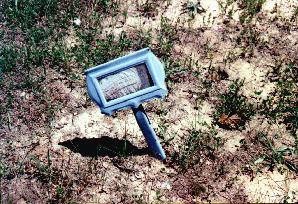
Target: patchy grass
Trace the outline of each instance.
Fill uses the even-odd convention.
[[[283,146],[279,148],[275,148],[274,139],[269,139],[266,133],[259,133],[257,136],[257,141],[261,143],[261,144],[264,148],[264,153],[253,163],[257,164],[265,162],[269,167],[272,171],[276,166],[280,171],[283,171],[282,167],[279,165],[283,165],[289,169],[296,173],[298,173],[298,169],[297,162],[292,156],[296,154],[297,156],[297,149],[294,147],[287,146]],[[274,136],[278,138],[278,135]]]
[[[17,63],[19,57],[19,53],[15,47],[13,46],[4,46],[0,48],[0,85],[3,81],[3,75],[7,72],[12,72],[15,67]]]
[[[193,19],[194,19],[197,14],[200,14],[205,12],[206,11],[201,5],[200,1],[192,2],[194,1],[188,1],[187,3],[182,6],[184,6],[183,10],[188,13],[192,20]]]
[[[146,0],[146,2],[140,5],[139,6],[138,10],[146,17],[152,18],[153,17],[157,16],[158,14],[158,8],[160,3],[163,3],[160,1]]]
[[[297,135],[298,127],[298,98],[297,75],[298,77],[297,69],[297,65],[293,64],[291,61],[288,63],[277,61],[275,66],[272,71],[269,75],[271,81],[275,81],[277,83],[277,87],[275,92],[268,100],[264,101],[261,112],[273,121],[277,123],[284,123],[287,129],[293,137],[295,142],[294,142],[293,146],[288,148],[293,150],[294,155],[298,153],[298,139]],[[291,169],[297,169],[295,166]],[[291,168],[288,164],[287,167]]]
[[[255,15],[261,11],[262,7],[266,0],[240,0],[238,3],[239,7],[244,10],[242,12],[242,13],[240,17],[240,22],[243,23],[249,23]]]
[[[0,200],[8,203],[20,198],[28,202],[72,203],[92,201],[94,195],[98,195],[104,204],[112,200],[119,203],[134,203],[174,202],[173,198],[186,202],[248,202],[245,188],[239,181],[239,176],[254,175],[265,169],[285,171],[289,169],[297,176],[297,151],[298,147],[297,60],[293,54],[298,50],[293,42],[297,12],[296,6],[288,21],[277,16],[273,19],[263,14],[264,0],[250,0],[161,2],[149,0],[127,3],[123,1],[113,0],[72,1],[40,0],[5,0],[0,3],[1,10],[0,53],[0,141],[6,156],[0,159]],[[132,154],[127,145],[137,148],[145,145],[132,123],[128,111],[111,118],[89,114],[93,108],[85,90],[83,71],[88,68],[145,47],[150,47],[161,60],[165,67],[169,95],[160,109],[152,105],[150,116],[157,127],[157,132],[170,159],[162,163],[144,154]],[[256,68],[251,73],[272,66],[271,72],[261,80],[264,87],[267,82],[275,85],[274,91],[269,93],[267,98],[256,103],[244,94],[242,88],[246,86],[240,72],[239,79],[232,81],[229,75],[232,63],[241,59]],[[72,148],[61,146],[59,139],[72,142],[79,137],[119,138],[125,136],[125,147],[112,142],[117,151],[99,156],[98,151],[109,152],[113,150],[96,147],[96,155],[86,156]],[[251,131],[250,126],[254,115],[259,115],[273,123],[285,125],[294,142],[278,146],[278,139],[285,136],[278,134],[274,137],[265,131],[261,133]],[[28,191],[40,188],[40,195],[33,197]],[[189,123],[198,115],[203,119],[193,126]],[[211,19],[212,11],[220,9],[221,14]],[[234,17],[235,13],[240,14],[240,23]],[[172,17],[177,12],[189,14]],[[206,19],[217,24],[206,23]],[[231,146],[234,152],[225,146]],[[232,4],[238,5],[239,11]],[[268,44],[264,41],[268,36]]]
[[[158,54],[159,56],[163,56],[163,59],[167,59],[167,58],[171,57],[172,52],[174,44],[174,43],[177,39],[177,27],[176,29],[174,25],[173,27],[171,20],[167,18],[163,17],[161,19],[160,29],[158,35]]]
[[[117,11],[117,10],[119,7],[118,3],[116,2],[118,1],[110,0],[101,0],[97,2],[98,7],[101,8],[104,13],[112,14]]]
[[[296,6],[296,7],[291,18],[292,21],[295,21],[297,19],[298,15],[298,6]]]
[[[269,79],[272,81],[277,83],[277,88],[274,94],[268,100],[264,102],[265,106],[264,107],[264,114],[268,115],[269,117],[283,122],[294,136],[298,133],[296,133],[298,127],[297,109],[298,105],[297,97],[298,99],[297,84],[297,78],[298,74],[297,69],[297,65],[292,62],[284,63],[280,61],[276,61],[276,63],[271,73],[269,73]]]
[[[231,129],[243,128],[245,124],[255,113],[255,109],[252,104],[250,104],[245,96],[241,95],[240,90],[244,83],[244,81],[241,81],[237,80],[231,84],[227,92],[219,96],[220,102],[218,106],[217,104],[215,115],[215,120],[220,127]]]
[[[214,127],[209,127],[205,124],[202,125],[206,125],[209,130],[209,131],[196,130],[196,128],[195,127],[189,131],[189,135],[188,135],[186,140],[182,147],[180,147],[178,162],[182,169],[186,170],[193,167],[193,166],[201,163],[206,160],[206,157],[211,159],[211,160],[215,158],[215,151],[217,151],[223,144],[221,137],[217,137],[217,132]]]
[[[44,18],[48,20],[53,17],[56,13],[57,9],[57,1],[55,0],[44,0],[46,1],[40,0],[36,1],[32,0],[27,1],[23,0],[15,1],[9,0],[5,0],[4,3],[5,13],[7,17],[6,19],[7,19],[11,26],[18,27],[19,27],[25,31],[34,27],[39,22]],[[47,21],[43,23],[47,24]]]
[[[1,48],[0,53],[0,57],[1,55],[0,61],[1,73],[10,72],[15,68],[19,54],[16,48],[12,46],[5,46]]]
[[[233,0],[228,0],[226,1],[218,1],[221,12],[225,14],[229,14],[229,17],[231,17],[229,13],[233,10],[228,11],[228,7],[232,5],[235,1]]]
[[[153,43],[153,38],[152,29],[150,29],[146,31],[140,30],[134,30],[134,35],[131,40],[132,40],[133,46],[134,47],[137,49],[141,49],[147,47],[151,47]]]
[[[242,30],[240,32],[238,37],[237,35],[236,42],[241,45],[242,45],[242,50],[243,48],[242,55],[247,56],[252,56],[255,50],[259,47],[265,46],[265,43],[261,40],[260,36],[260,32],[256,30],[253,26],[254,25],[247,25],[249,26],[244,26]]]
[[[170,19],[163,17],[161,19],[160,29],[158,31],[157,39],[158,43],[159,44],[154,46],[154,51],[155,49],[156,53],[161,59],[165,67],[165,71],[166,73],[167,79],[170,79],[172,81],[178,81],[184,73],[191,69],[187,69],[186,62],[189,58],[182,59],[178,59],[173,56],[174,52],[173,50],[174,46],[174,43],[178,43],[179,42],[178,35],[178,30],[177,25],[173,25]]]
[[[7,169],[5,165],[2,161],[2,160],[1,158],[0,165],[0,181],[7,173]]]

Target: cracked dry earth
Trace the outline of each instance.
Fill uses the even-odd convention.
[[[220,93],[225,91],[232,80],[244,78],[245,82],[241,92],[253,103],[264,100],[275,90],[276,83],[269,81],[267,75],[278,55],[283,59],[291,56],[297,64],[298,38],[298,26],[293,24],[286,33],[279,22],[267,24],[268,19],[273,18],[274,3],[279,5],[278,15],[287,18],[297,3],[293,1],[267,1],[261,10],[265,20],[255,25],[262,39],[270,45],[265,48],[257,48],[247,56],[243,51],[244,41],[237,45],[234,41],[240,28],[238,24],[240,11],[235,8],[236,11],[228,27],[223,24],[223,16],[217,0],[200,1],[206,13],[197,16],[191,23],[186,14],[181,15],[182,6],[186,1],[172,1],[168,7],[162,8],[158,15],[149,19],[139,15],[130,6],[127,22],[121,27],[116,27],[115,34],[132,27],[159,28],[161,15],[169,18],[179,27],[178,34],[181,41],[174,45],[173,55],[180,57],[190,56],[198,60],[199,66],[192,67],[192,71],[201,73],[201,78],[205,80],[209,77],[210,61],[207,57],[211,54],[203,51],[203,46],[208,41],[213,57],[212,66],[224,70],[228,77],[213,84],[210,90],[210,97],[198,102],[198,97],[206,92],[200,86],[201,80],[191,75],[182,76],[180,80],[167,82],[169,94],[163,101],[152,101],[144,105],[149,117],[158,134],[163,136],[162,141],[168,158],[165,162],[161,162],[152,157],[146,147],[146,143],[131,111],[127,110],[118,112],[111,117],[101,114],[99,110],[90,100],[87,95],[83,77],[80,82],[70,86],[67,78],[52,70],[46,79],[52,96],[63,102],[63,107],[55,115],[52,124],[43,126],[43,113],[37,112],[40,122],[33,121],[31,125],[20,122],[11,127],[5,127],[0,130],[1,154],[5,156],[9,164],[23,169],[26,173],[1,181],[3,197],[13,196],[14,203],[44,203],[54,195],[59,186],[63,186],[64,194],[70,198],[64,202],[95,203],[156,203],[173,202],[182,203],[207,202],[280,202],[288,195],[288,202],[298,202],[298,175],[288,170],[282,174],[276,170],[271,171],[265,168],[259,173],[249,170],[248,166],[255,160],[253,152],[242,151],[240,140],[252,137],[257,131],[266,130],[273,135],[278,131],[282,136],[277,145],[294,142],[284,126],[271,124],[262,115],[257,115],[247,122],[243,130],[226,130],[215,125],[216,130],[223,141],[223,147],[217,151],[213,159],[203,154],[200,163],[184,171],[178,168],[176,158],[192,128],[207,131],[214,121],[213,115],[217,98],[211,92]],[[28,113],[34,112],[34,106],[32,102],[32,93],[16,92],[18,102],[30,106]],[[115,153],[117,145],[121,147],[127,146],[130,152],[123,154]],[[109,151],[100,151],[94,144],[107,148]],[[263,91],[256,99],[254,92]],[[206,24],[205,20],[208,16],[213,20]],[[166,127],[166,133],[162,134],[162,127]],[[50,172],[51,176],[50,182],[46,177]],[[70,44],[75,42],[71,39],[66,39]],[[232,60],[226,63],[227,56]],[[45,167],[50,164],[51,171]]]

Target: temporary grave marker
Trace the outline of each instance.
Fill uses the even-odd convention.
[[[110,115],[114,112],[123,109],[132,108],[138,124],[142,132],[146,139],[148,145],[158,159],[164,160],[166,157],[164,151],[161,146],[142,105],[143,102],[149,101],[155,98],[163,98],[167,93],[167,89],[165,83],[165,74],[163,66],[156,56],[151,52],[149,48],[146,48],[135,52],[89,69],[85,71],[87,78],[87,85],[88,93],[91,98],[100,108],[100,109],[103,114]]]

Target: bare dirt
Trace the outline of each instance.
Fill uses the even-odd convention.
[[[275,90],[276,84],[268,79],[267,74],[271,71],[277,57],[282,59],[291,58],[297,62],[298,44],[298,25],[287,26],[287,33],[282,29],[283,21],[279,20],[269,24],[268,22],[276,16],[282,19],[289,19],[298,3],[294,0],[282,0],[267,1],[259,14],[261,21],[255,24],[260,40],[252,51],[242,51],[248,45],[244,37],[238,45],[234,41],[243,27],[239,23],[239,16],[241,12],[236,3],[230,6],[236,13],[226,22],[218,0],[201,0],[201,6],[206,10],[191,20],[188,14],[183,12],[183,5],[187,2],[183,0],[169,3],[161,2],[156,14],[149,14],[154,17],[143,16],[136,5],[141,3],[132,2],[122,3],[128,10],[128,16],[125,23],[108,29],[117,35],[123,30],[139,29],[144,30],[152,29],[155,33],[160,27],[161,17],[167,17],[178,29],[179,42],[175,43],[174,49],[172,54],[178,58],[190,56],[198,61],[198,66],[191,68],[201,73],[201,78],[215,80],[210,90],[215,96],[202,100],[197,99],[206,91],[200,85],[200,78],[186,76],[177,82],[167,81],[169,93],[165,100],[148,102],[145,106],[149,117],[158,134],[164,137],[162,141],[168,157],[167,161],[161,163],[149,154],[146,143],[131,111],[127,110],[118,112],[111,117],[101,114],[97,106],[91,102],[87,94],[83,76],[79,83],[69,86],[69,81],[52,69],[48,74],[48,85],[52,98],[44,100],[59,100],[65,105],[55,115],[52,123],[48,126],[43,123],[46,114],[34,106],[33,93],[20,92],[14,93],[16,106],[22,103],[22,108],[10,114],[14,122],[12,127],[5,126],[0,129],[1,156],[6,158],[7,165],[16,167],[11,169],[11,178],[1,180],[2,199],[7,200],[12,199],[14,203],[44,203],[48,199],[54,199],[58,186],[63,186],[63,193],[68,199],[55,202],[102,203],[149,203],[242,202],[281,202],[285,199],[289,202],[298,202],[298,174],[288,170],[281,171],[269,169],[265,167],[259,170],[253,164],[257,157],[257,149],[250,147],[244,150],[240,141],[252,139],[257,131],[269,131],[269,136],[278,133],[282,136],[276,143],[277,147],[295,143],[283,125],[271,124],[261,116],[257,115],[247,122],[243,130],[228,130],[213,126],[224,143],[221,149],[216,150],[213,157],[204,152],[199,163],[185,170],[179,168],[176,159],[191,129],[208,131],[214,121],[213,116],[217,102],[215,95],[224,92],[232,80],[243,79],[245,83],[240,92],[255,104],[267,99]],[[112,152],[95,152],[93,144],[102,144],[107,148],[113,149],[114,145],[129,145],[131,152],[123,157]],[[225,71],[228,77],[223,80],[209,74],[210,65]],[[71,35],[65,39],[69,48],[77,43],[77,38],[69,27]],[[260,41],[266,41],[269,45],[260,48]],[[13,174],[21,168],[25,174]],[[162,134],[160,127],[166,128],[166,133]],[[51,180],[46,179],[50,170]],[[46,169],[47,165],[51,165],[51,170]],[[260,96],[254,94],[261,90]]]

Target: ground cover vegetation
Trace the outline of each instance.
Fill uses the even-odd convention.
[[[0,203],[152,203],[175,202],[182,203],[205,202],[297,202],[298,142],[298,5],[295,1],[243,0],[193,1],[159,1],[79,0],[2,0],[0,5]],[[110,117],[101,115],[88,97],[83,72],[88,68],[148,46],[161,60],[165,68],[169,95],[162,101],[152,101],[145,106],[168,157],[166,161],[160,162],[152,157],[129,111],[122,111]],[[254,183],[263,179],[265,182]]]

